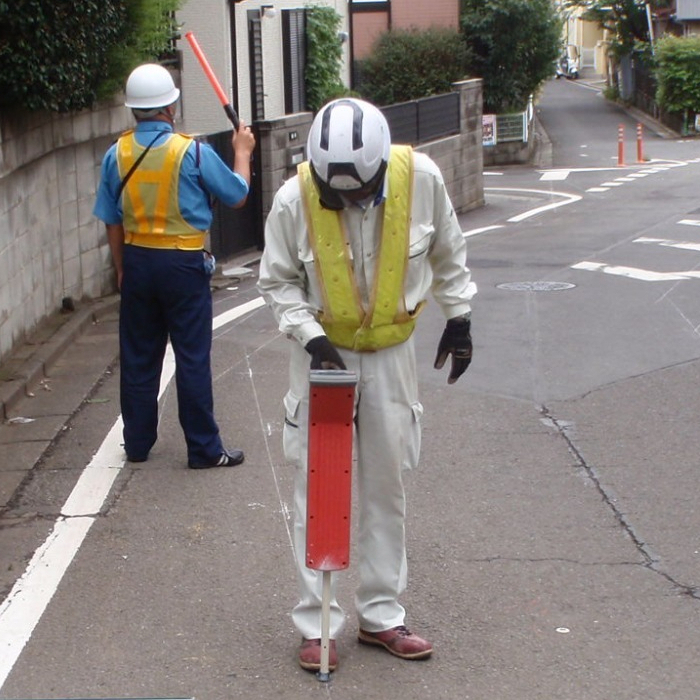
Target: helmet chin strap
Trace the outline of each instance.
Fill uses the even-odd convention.
[[[324,208],[337,211],[345,208],[349,200],[354,201],[353,194],[361,192],[366,193],[356,201],[358,202],[374,197],[382,186],[388,163],[383,160],[380,168],[370,181],[359,188],[347,190],[337,189],[333,188],[319,177],[312,163],[310,163],[310,168],[313,179],[319,192],[319,198],[321,203]]]

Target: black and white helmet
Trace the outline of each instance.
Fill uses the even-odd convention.
[[[330,208],[342,208],[339,194],[362,189],[377,191],[383,179],[389,159],[391,141],[388,123],[379,109],[365,101],[352,98],[341,98],[331,102],[321,109],[314,119],[309,135],[307,149],[312,174],[320,191],[322,203]]]

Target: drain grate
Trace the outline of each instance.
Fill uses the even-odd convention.
[[[498,284],[497,288],[509,291],[526,291],[541,292],[567,290],[576,287],[572,283],[548,281],[530,281],[528,282],[513,282]]]

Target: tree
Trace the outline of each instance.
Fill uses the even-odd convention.
[[[581,18],[598,23],[603,28],[608,30],[614,38],[612,44],[612,50],[616,59],[628,54],[640,43],[649,43],[649,24],[647,12],[647,4],[652,11],[670,6],[672,0],[617,0],[565,0],[565,8],[580,8],[584,10]]]
[[[451,91],[453,82],[463,79],[468,73],[468,52],[459,32],[447,29],[431,28],[426,30],[394,30],[380,35],[373,47],[371,55],[361,64],[362,79],[358,89],[367,99],[380,105],[387,105]]]
[[[552,0],[462,0],[461,31],[471,55],[471,74],[483,79],[484,113],[500,113],[525,110],[530,95],[534,94],[543,81],[552,76],[554,64],[559,55],[561,46],[562,20],[554,5]]]

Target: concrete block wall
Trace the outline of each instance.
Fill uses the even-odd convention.
[[[262,208],[263,220],[268,216],[275,194],[282,184],[296,173],[296,165],[291,161],[294,155],[300,152],[302,158],[306,158],[306,143],[313,118],[313,114],[309,112],[300,113],[258,123],[260,141]]]
[[[439,165],[454,208],[459,214],[484,205],[483,182],[482,111],[482,79],[470,79],[453,84],[453,89],[460,94],[460,134],[419,146],[416,150],[426,153]]]
[[[47,113],[3,112],[0,116],[0,361],[32,332],[41,321],[58,312],[65,297],[76,300],[96,298],[115,291],[115,283],[104,227],[92,215],[102,156],[116,135],[131,125],[131,116],[118,101],[73,114],[53,115]]]

